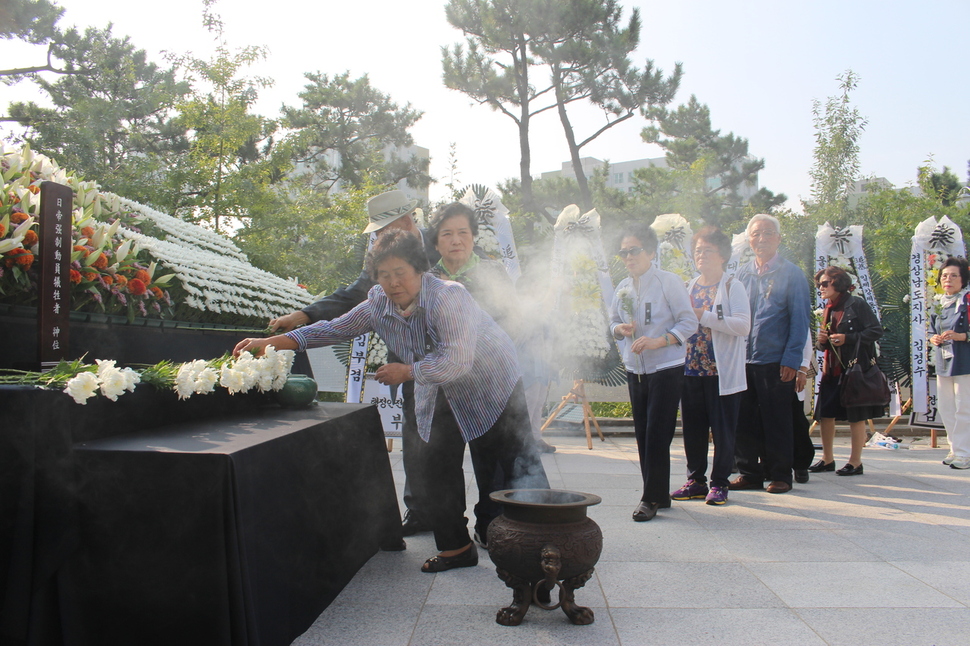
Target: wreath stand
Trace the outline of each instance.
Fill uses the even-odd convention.
[[[576,403],[581,405],[583,412],[583,419],[588,449],[593,450],[590,421],[595,427],[601,441],[605,441],[605,438],[599,425],[593,413],[585,392],[585,381],[582,379],[575,379],[573,386],[567,394],[562,397],[562,401],[550,415],[542,426],[540,432],[545,430],[556,418],[560,411],[569,403]]]

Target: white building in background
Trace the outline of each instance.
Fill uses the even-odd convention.
[[[883,177],[874,177],[855,181],[852,188],[848,194],[848,205],[850,209],[856,208],[862,198],[866,196],[869,191],[893,188],[895,186],[889,180]],[[918,187],[911,187],[909,190],[916,195],[921,195],[922,193]]]
[[[651,158],[620,162],[607,162],[591,157],[582,157],[581,161],[584,173],[588,178],[592,176],[594,171],[609,165],[609,173],[606,183],[608,187],[625,192],[631,192],[634,187],[634,173],[637,169],[653,167],[668,168],[666,157]],[[576,179],[571,160],[562,163],[561,170],[545,172],[540,175],[542,179],[557,177]],[[738,190],[739,195],[746,201],[759,191],[758,178],[756,174],[753,181],[742,184]],[[707,180],[708,189],[712,190],[720,186],[720,178],[714,177]]]

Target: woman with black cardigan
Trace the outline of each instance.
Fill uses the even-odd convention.
[[[817,348],[825,352],[815,417],[820,423],[823,457],[808,469],[814,472],[835,471],[839,476],[863,475],[862,450],[866,441],[865,420],[883,417],[885,406],[842,406],[840,399],[840,379],[855,359],[863,366],[869,366],[876,358],[875,342],[883,335],[883,329],[877,317],[865,300],[851,294],[853,287],[849,275],[840,267],[830,266],[816,273],[815,279],[822,298],[827,301],[817,338]],[[836,471],[834,463],[833,448],[836,419],[849,421],[851,437],[851,452],[847,464]]]

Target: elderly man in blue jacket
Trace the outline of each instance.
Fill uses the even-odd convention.
[[[736,458],[740,475],[729,484],[731,490],[762,489],[767,481],[768,493],[786,493],[792,489],[793,427],[791,407],[797,372],[800,368],[810,322],[810,297],[807,279],[798,267],[778,254],[781,238],[780,222],[768,214],[758,214],[750,220],[747,227],[748,240],[755,258],[739,269],[737,277],[746,287],[750,302],[752,321],[748,344],[746,370],[747,390],[743,392],[737,431]]]

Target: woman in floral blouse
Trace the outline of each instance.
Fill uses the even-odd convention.
[[[708,505],[721,505],[727,502],[729,478],[733,466],[736,429],[742,391],[746,389],[745,363],[747,338],[750,327],[750,310],[747,293],[742,283],[726,274],[725,269],[731,255],[731,242],[727,235],[714,227],[705,227],[696,233],[692,241],[693,258],[700,275],[689,282],[688,289],[696,319],[696,329],[687,341],[684,387],[682,399],[683,436],[689,476],[686,483],[670,495],[675,500],[705,499]],[[709,488],[706,474],[708,463],[708,432],[713,436],[714,452]]]

